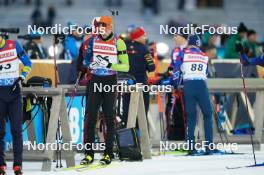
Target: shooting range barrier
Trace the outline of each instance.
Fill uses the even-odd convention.
[[[53,103],[52,101],[51,114],[48,124],[48,130],[46,139],[46,143],[54,143],[56,140],[56,132],[57,132],[59,117],[61,124],[61,128],[63,135],[63,143],[70,143],[72,139],[71,140],[71,136],[67,113],[65,97],[64,89],[60,88],[23,88],[23,95],[26,95],[30,93],[35,93],[39,97],[52,97]],[[29,150],[24,150],[23,159],[25,161],[43,161],[42,167],[42,171],[50,171],[51,169],[52,162],[54,159],[55,153],[56,151],[49,149],[42,151]],[[62,151],[62,156],[66,161],[67,167],[75,165],[74,153],[71,149],[67,151]],[[35,141],[36,135],[33,121],[28,130],[28,135],[29,141],[33,143]],[[10,153],[7,155],[7,159],[11,159],[12,155]]]
[[[253,79],[245,79],[248,94],[256,93],[256,100],[253,106],[248,98],[249,117],[246,113],[238,114],[237,98],[233,98],[230,104],[230,108],[232,109],[230,117],[226,117],[225,125],[224,129],[226,130],[229,142],[233,143],[244,144],[250,144],[250,135],[233,135],[230,131],[235,128],[235,121],[243,119],[247,122],[248,121],[255,129],[253,138],[254,144],[256,150],[260,150],[260,144],[263,143],[263,133],[264,115],[263,111],[264,99],[264,80],[255,78]],[[245,97],[243,90],[243,84],[241,78],[218,78],[214,79],[208,79],[208,87],[212,96],[215,93],[223,94],[227,94],[231,96],[237,95],[241,100],[242,104],[241,106],[246,110]],[[198,115],[199,115],[195,134],[198,141],[204,140],[203,116],[200,110],[198,110]],[[217,131],[217,124],[213,119],[214,123],[214,142],[221,143],[221,139]],[[155,148],[160,148],[160,141],[162,137],[161,137],[157,131],[155,134],[159,135],[157,141],[157,135],[152,141],[153,145],[151,146]],[[156,116],[152,116],[148,118],[150,124],[157,122],[157,119],[154,118],[158,116],[158,113]],[[160,130],[159,125],[155,125],[155,130]],[[163,120],[166,121],[165,113],[163,115]],[[163,100],[165,95],[166,94],[161,93]],[[165,111],[165,104],[164,107],[163,111]],[[154,135],[151,131],[150,133],[153,135]],[[173,140],[168,142],[174,142]],[[181,141],[175,141],[178,142],[183,142]],[[158,117],[158,122],[160,120]],[[149,120],[154,120],[154,122]],[[249,98],[248,95],[246,97]]]
[[[255,133],[253,137],[254,145],[257,150],[260,150],[260,145],[262,142],[263,131],[264,117],[263,109],[264,103],[264,81],[263,79],[259,79],[255,78],[257,79],[245,79],[246,87],[248,93],[252,92],[256,93],[255,108],[253,108],[253,106],[248,99],[248,102],[249,116],[247,116],[250,122],[255,129]],[[243,86],[242,79],[231,79],[233,78],[220,79],[216,78],[218,79],[210,79],[208,82],[208,87],[211,93],[221,92],[222,93],[238,93],[240,98],[242,99],[243,105],[246,108],[245,98],[249,98],[247,94],[246,97],[243,91]],[[231,123],[227,117],[226,121],[227,119],[227,124],[231,131],[232,128],[233,130],[234,125],[234,121],[240,116],[238,115],[237,114],[237,105],[233,105],[237,102],[234,100],[232,106]],[[250,143],[250,139],[249,136],[241,135],[237,136],[233,135],[229,135],[229,140],[230,142],[239,143]],[[199,119],[201,120],[202,118],[200,115]]]
[[[52,97],[53,101],[51,111],[51,116],[49,122],[46,143],[54,143],[56,139],[56,134],[59,117],[61,121],[61,127],[63,135],[63,143],[68,143],[72,140],[70,129],[69,120],[67,114],[65,96],[70,94],[74,87],[70,85],[66,85],[55,88],[23,88],[23,95],[27,95],[29,93],[35,93],[39,96],[47,96]],[[136,92],[131,92],[131,96],[128,121],[127,126],[128,128],[135,127],[136,121],[138,119],[140,130],[141,128],[141,146],[144,159],[151,159],[151,144],[148,131],[143,98],[142,89]],[[256,148],[259,149],[262,142],[264,117],[263,109],[264,103],[264,79],[246,79],[246,85],[247,91],[256,93],[255,109],[253,109],[252,104],[249,103],[250,119],[255,128],[254,141]],[[208,79],[208,86],[211,93],[239,93],[244,102],[244,99],[242,80],[239,78],[227,78],[225,79]],[[47,150],[42,152],[36,151],[24,151],[24,161],[43,161],[42,170],[47,171],[51,170],[51,165],[56,151]],[[67,167],[75,165],[74,155],[74,151],[62,151],[62,158],[66,160]],[[229,141],[237,143],[250,143],[250,140],[249,136],[237,136],[229,135]],[[28,128],[28,135],[29,141],[35,141],[34,123]],[[85,87],[79,87],[76,95],[85,95]],[[234,108],[233,114],[229,122],[231,127],[233,122],[237,116],[235,115],[236,109]],[[203,126],[198,125],[201,135],[203,135]],[[12,160],[11,149],[8,154],[8,158]],[[215,141],[219,143],[219,137],[215,136]],[[199,120],[203,119],[200,115]]]

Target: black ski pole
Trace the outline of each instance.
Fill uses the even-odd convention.
[[[60,168],[64,167],[62,165],[62,152],[61,148],[62,136],[60,128],[61,130],[61,123],[60,125],[61,121],[59,119],[58,121],[58,126],[56,134],[57,147],[56,152],[56,168]]]
[[[56,168],[60,167],[58,166],[59,156],[59,151],[58,153],[59,146],[58,141],[59,143],[58,139],[59,141],[58,136],[58,130],[57,128],[56,137],[57,146],[56,151]]]
[[[61,148],[62,140],[61,125],[61,120],[59,119],[58,125],[59,123],[58,129],[59,143],[59,160],[60,166],[58,167],[62,168],[63,167],[62,164],[62,149]]]

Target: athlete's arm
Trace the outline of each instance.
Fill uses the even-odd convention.
[[[206,72],[206,76],[208,79],[209,71],[209,64],[207,62]]]
[[[4,47],[5,43],[5,39],[3,37],[2,40],[0,44],[0,49]]]
[[[264,66],[264,54],[261,55],[261,56],[253,58],[248,59],[247,55],[245,54],[247,53],[242,53],[241,56],[242,60],[244,65],[257,65]]]
[[[185,51],[181,50],[178,55],[175,63],[173,63],[173,73],[171,77],[171,82],[175,89],[176,88],[179,86],[180,82],[181,71],[180,70],[181,65],[183,64],[184,52]]]
[[[84,74],[86,73],[89,65],[90,59],[91,58],[87,58],[91,55],[93,54],[87,53],[84,58],[84,47],[86,47],[86,42],[83,42],[79,50],[79,54],[77,58],[77,69],[78,71],[83,73]]]
[[[129,70],[129,60],[128,56],[125,42],[121,39],[118,39],[117,42],[117,47],[118,57],[119,63],[115,64],[112,63],[110,68],[113,70],[123,72],[128,72]]]
[[[32,68],[32,64],[28,56],[25,52],[21,47],[19,43],[16,41],[15,40],[15,44],[18,57],[23,64],[24,65],[22,69],[22,71],[20,77],[23,79],[25,79],[29,73],[30,73]]]
[[[171,61],[170,66],[168,66],[173,68],[174,63],[174,59],[173,56],[174,50],[172,50],[170,55]]]
[[[261,55],[261,56],[254,58],[247,59],[249,58],[248,57],[243,46],[240,42],[239,42],[235,44],[235,49],[240,55],[242,62],[244,66],[251,65],[257,65],[264,66],[264,54]]]
[[[184,52],[185,51],[181,50],[178,55],[175,63],[173,66],[174,70],[174,73],[176,71],[180,71],[180,68],[183,63],[184,53]]]

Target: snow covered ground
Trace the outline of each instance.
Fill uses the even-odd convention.
[[[40,172],[41,163],[25,162],[23,167],[25,175],[87,175],[145,175],[195,175],[199,174],[204,175],[264,175],[264,167],[245,168],[228,170],[226,167],[233,167],[250,165],[254,163],[250,145],[244,145],[239,147],[238,152],[243,153],[247,153],[242,155],[221,155],[192,157],[188,156],[172,155],[167,155],[155,156],[150,160],[145,160],[142,162],[121,162],[106,168],[84,171],[85,172],[69,171],[60,171],[56,172],[54,166],[52,171],[48,172]],[[264,163],[264,145],[262,145],[262,151],[256,152],[256,155],[258,163]],[[11,170],[12,163],[9,161],[8,166],[7,174],[14,174]],[[78,165],[82,157],[79,153],[76,157],[76,162]],[[95,157],[99,159],[99,155]],[[63,162],[64,166],[65,168],[65,162]]]

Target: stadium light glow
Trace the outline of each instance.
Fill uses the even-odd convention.
[[[166,56],[169,52],[169,47],[166,43],[162,42],[158,42],[160,43],[157,43],[157,54],[160,56]]]
[[[52,46],[51,45],[48,49],[48,53],[50,57],[53,57],[54,55],[54,47]],[[55,53],[57,56],[58,52],[58,48],[56,45],[55,49]]]

